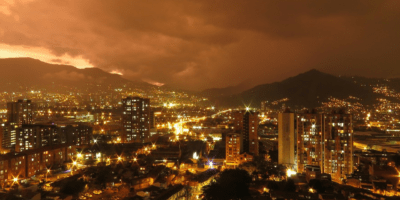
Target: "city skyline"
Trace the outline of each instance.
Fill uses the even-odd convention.
[[[0,199],[128,200],[153,199],[184,200],[278,199],[321,200],[327,199],[348,200],[368,199],[393,200],[400,198],[400,66],[400,2],[395,0],[369,1],[365,0],[339,1],[306,0],[298,1],[254,0],[209,1],[153,0],[145,1],[123,0],[118,1],[78,0],[59,1],[49,0],[3,0],[0,7]]]
[[[183,89],[198,90],[210,88],[218,88],[246,83],[252,86],[279,81],[314,68],[327,73],[350,76],[357,75],[369,77],[400,77],[398,65],[399,41],[398,37],[399,7],[397,1],[349,1],[323,2],[313,1],[301,2],[245,1],[229,2],[191,2],[165,1],[133,2],[129,1],[109,2],[71,1],[60,3],[33,0],[25,1],[11,0],[3,2],[0,6],[0,22],[4,25],[0,30],[0,57],[30,57],[53,63],[68,64],[79,67],[97,67],[108,72],[118,73],[130,80],[139,80],[160,85],[164,84]]]

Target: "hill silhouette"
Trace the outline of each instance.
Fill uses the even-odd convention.
[[[307,107],[309,108],[321,106],[321,102],[327,101],[329,97],[344,99],[350,96],[359,97],[362,104],[372,104],[376,102],[378,97],[382,97],[383,95],[373,93],[372,88],[370,87],[362,86],[348,79],[338,77],[313,69],[306,72],[279,82],[275,82],[270,84],[264,84],[256,86],[239,94],[226,96],[210,96],[210,99],[223,106],[243,106],[260,107],[261,101],[273,101],[285,98],[290,99],[285,104],[289,106],[294,106]]]
[[[102,87],[117,86],[127,84],[132,86],[143,87],[150,86],[146,83],[142,82],[134,82],[123,78],[119,75],[109,73],[97,68],[91,68],[79,69],[75,67],[67,65],[58,65],[46,63],[32,58],[9,58],[5,59],[0,59],[0,89],[4,91],[12,91],[25,90],[28,88],[43,88],[50,91],[59,90],[66,88],[72,88],[89,90],[98,87]]]

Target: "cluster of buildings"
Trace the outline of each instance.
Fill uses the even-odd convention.
[[[47,169],[59,167],[76,158],[76,146],[83,146],[93,144],[92,135],[92,130],[90,126],[83,124],[75,124],[63,126],[58,126],[51,124],[34,124],[35,104],[28,100],[19,100],[16,102],[11,102],[7,104],[7,122],[2,124],[0,131],[1,149],[2,153],[0,156],[0,184],[3,186],[19,180],[31,177],[40,173],[46,173]]]
[[[333,181],[340,182],[353,172],[353,140],[352,117],[350,114],[340,113],[322,114],[314,112],[310,112],[299,114],[292,113],[288,110],[278,115],[278,163],[289,167],[300,173],[306,172],[307,167],[312,166],[319,167],[321,173],[331,174]]]
[[[225,139],[226,157],[225,161],[227,166],[231,166],[234,167],[242,163],[243,157],[247,157],[248,154],[250,157],[259,156],[259,145],[258,130],[259,120],[258,113],[247,109],[232,112],[233,129],[233,133],[226,134]]]
[[[34,120],[37,113],[37,105],[30,100],[25,99],[7,103],[7,120],[1,125],[0,132],[1,153],[0,158],[0,184],[7,184],[16,180],[14,178],[21,179],[28,178],[39,173],[43,173],[48,169],[58,167],[70,163],[77,157],[76,148],[82,149],[90,146],[96,143],[97,139],[93,135],[93,129],[90,123],[41,123]],[[131,143],[136,142],[143,143],[149,141],[150,133],[150,128],[154,126],[154,116],[150,111],[150,100],[137,97],[128,97],[122,100],[123,104],[122,125],[123,129],[118,136],[122,139],[121,143]]]

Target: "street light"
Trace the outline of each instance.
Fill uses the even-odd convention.
[[[19,176],[13,178],[13,184],[17,183],[18,185],[18,177]]]
[[[46,179],[45,179],[47,183],[47,175],[50,171],[50,169],[47,169],[46,172]]]
[[[82,158],[82,154],[80,153],[78,153],[77,156],[78,158]]]

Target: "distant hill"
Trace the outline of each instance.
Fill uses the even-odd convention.
[[[214,88],[203,90],[200,94],[204,96],[212,97],[221,96],[234,95],[244,91],[250,88],[251,88],[250,82],[246,81],[235,86],[231,86],[223,88]]]
[[[321,72],[314,69],[287,79],[281,82],[277,82],[269,84],[262,84],[240,93],[240,94],[224,96],[208,96],[211,100],[222,106],[243,106],[260,107],[261,101],[270,101],[270,102],[285,98],[290,99],[285,104],[289,106],[305,107],[309,108],[321,106],[321,102],[327,101],[329,97],[333,97],[343,99],[353,96],[361,99],[361,103],[369,105],[377,102],[377,97],[383,97],[383,95],[373,93],[371,86],[362,86],[348,78],[342,78]]]
[[[0,59],[0,91],[14,91],[23,90],[31,88],[43,88],[51,91],[58,90],[62,90],[66,88],[72,88],[88,90],[99,87],[118,86],[126,84],[139,87],[146,87],[150,85],[143,82],[135,82],[127,80],[116,74],[111,74],[97,68],[93,68],[79,69],[75,67],[67,65],[58,65],[46,63],[32,58],[9,58],[5,59]]]

